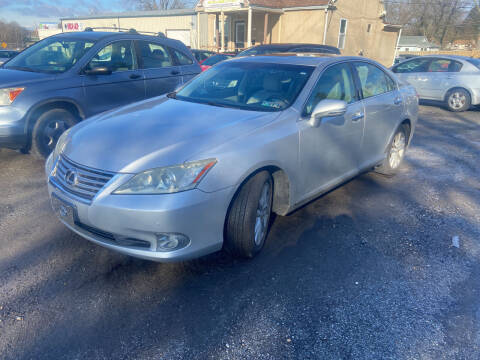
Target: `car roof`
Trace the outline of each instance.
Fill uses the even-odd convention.
[[[105,38],[113,38],[117,37],[122,36],[122,37],[129,36],[137,38],[143,38],[153,40],[153,39],[158,40],[174,40],[163,37],[150,35],[146,35],[141,33],[133,32],[135,31],[129,32],[124,31],[118,32],[96,31],[82,31],[74,32],[65,32],[54,35],[51,37],[73,38],[78,39],[78,38],[95,40],[96,41]]]
[[[282,44],[268,44],[258,45],[253,48],[256,48],[267,49],[286,50],[298,48],[308,48],[312,47],[323,48],[327,48],[336,49],[335,47],[327,45],[316,44],[300,43],[284,43]]]
[[[313,66],[315,67],[323,63],[349,60],[353,60],[372,61],[365,58],[360,57],[338,56],[333,56],[324,54],[320,54],[316,56],[298,54],[290,55],[286,56],[282,54],[275,54],[273,55],[264,55],[252,57],[235,57],[227,61],[229,62],[233,61],[237,62],[260,63],[266,63],[283,64],[294,65]]]
[[[431,55],[418,56],[415,58],[442,58],[454,60],[464,60],[464,61],[472,59],[471,57],[457,55],[439,54],[433,54]]]

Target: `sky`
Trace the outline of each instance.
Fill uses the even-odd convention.
[[[44,22],[58,22],[60,18],[74,16],[106,12],[113,12],[127,10],[127,0],[0,0],[0,19],[7,21],[16,21],[21,25],[28,28],[34,28],[37,23]]]

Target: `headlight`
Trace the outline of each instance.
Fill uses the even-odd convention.
[[[181,165],[159,168],[145,171],[136,175],[123,185],[116,190],[113,194],[159,194],[174,193],[189,190],[195,188],[207,173],[216,163],[216,159],[205,160],[187,163]]]
[[[60,136],[57,142],[57,144],[54,150],[52,159],[55,162],[60,154],[62,153],[66,144],[67,137],[69,132],[70,132],[71,128],[69,128]]]
[[[11,105],[16,98],[24,91],[24,88],[7,88],[3,89],[0,89],[0,106],[6,106]]]

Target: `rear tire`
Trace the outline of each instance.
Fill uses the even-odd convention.
[[[404,158],[408,143],[408,134],[406,125],[401,125],[396,131],[388,148],[387,155],[382,164],[376,168],[375,167],[375,172],[388,176],[394,176],[398,171],[401,165]]]
[[[66,110],[62,109],[52,109],[42,114],[36,122],[32,132],[32,140],[31,153],[37,157],[46,158],[53,151],[60,136],[65,131],[76,124],[77,120],[73,114]]]
[[[262,250],[268,233],[272,209],[273,189],[273,181],[271,175],[266,171],[262,171],[251,178],[242,186],[234,199],[227,217],[225,233],[225,250],[232,255],[236,257],[247,258],[252,258]]]
[[[464,89],[458,88],[459,89],[454,89],[450,91],[447,95],[446,100],[446,105],[448,109],[453,112],[463,112],[469,110],[471,106],[471,96],[468,91]]]

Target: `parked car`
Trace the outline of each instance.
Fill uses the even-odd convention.
[[[471,106],[480,104],[480,60],[466,57],[436,55],[419,57],[403,62],[393,67],[392,70],[400,79],[413,85],[416,89],[419,95],[422,100],[431,100],[443,103],[450,111],[459,112],[469,110]]]
[[[231,53],[220,53],[222,54],[217,54],[210,57],[200,63],[200,66],[202,70],[203,71],[207,70],[218,63],[229,59],[235,56],[235,54]]]
[[[341,53],[339,49],[335,47],[326,45],[310,44],[302,44],[299,43],[295,44],[272,44],[260,45],[252,47],[241,52],[237,55],[238,57],[263,55],[283,53],[323,53],[327,54],[340,55]]]
[[[201,72],[200,67],[188,49],[179,41],[160,37],[141,35],[133,31],[120,33],[85,31],[59,34],[45,39],[33,45],[2,66],[0,72],[0,146],[30,151],[41,156],[46,156],[53,150],[58,139],[63,131],[86,118],[99,113],[140,100],[161,95],[172,91]]]
[[[362,58],[352,58],[260,56],[237,58],[225,61],[198,76],[179,90],[166,96],[147,100],[99,115],[81,123],[64,133],[46,164],[49,192],[55,212],[66,226],[81,236],[95,243],[132,256],[159,261],[185,260],[224,249],[240,257],[254,257],[264,246],[272,214],[285,215],[360,173],[375,168],[381,173],[393,175],[399,168],[413,134],[418,115],[418,100],[413,87],[398,82],[394,75],[376,62]]]
[[[9,50],[0,50],[0,65],[2,65],[4,63],[17,55],[18,55],[19,51]]]
[[[210,57],[215,55],[216,53],[212,51],[195,49],[191,49],[191,51],[194,56],[199,63],[203,62],[205,60]]]

